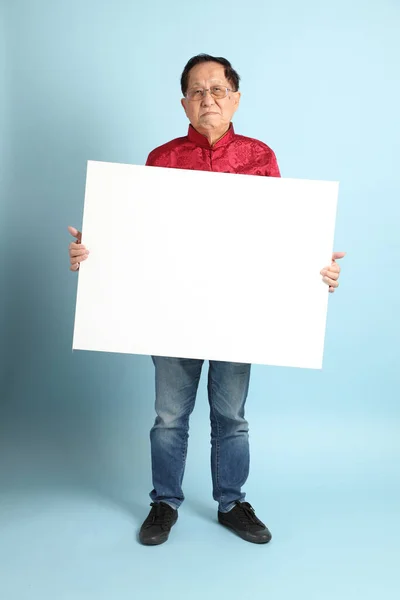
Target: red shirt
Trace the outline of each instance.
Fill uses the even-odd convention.
[[[145,165],[152,166],[232,173],[277,177],[281,177],[274,152],[264,143],[255,139],[239,135],[234,132],[234,128],[232,124],[224,136],[211,147],[206,137],[199,133],[190,125],[187,136],[175,139],[155,149],[149,155]]]

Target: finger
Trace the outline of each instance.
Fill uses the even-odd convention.
[[[74,272],[74,271],[78,271],[79,269],[80,263],[76,263],[70,266],[70,270]]]
[[[82,244],[74,242],[72,242],[69,244],[69,248],[78,249],[86,249],[86,246]],[[325,267],[326,269],[331,268],[329,267]]]
[[[77,238],[79,244],[81,241],[82,235],[80,231],[79,232],[76,228],[69,226],[68,225],[68,230],[73,237]]]
[[[323,281],[331,287],[336,288],[339,286],[339,282],[330,278],[326,276],[324,278],[323,276]]]
[[[325,276],[331,279],[336,280],[339,278],[340,272],[338,271],[334,271],[331,269],[325,269],[321,271],[321,275],[325,277]]]
[[[85,249],[79,250],[81,249],[75,249],[73,248],[69,250],[69,253],[70,257],[84,256],[88,256],[89,255],[89,251]]]
[[[330,293],[334,293],[335,289],[336,288],[330,287],[329,286],[329,291]]]
[[[334,261],[343,258],[346,254],[345,252],[334,252],[332,256],[332,261]]]
[[[333,261],[332,260],[332,264],[326,267],[325,266],[325,270],[334,272],[339,273],[340,273],[341,269],[340,265],[337,263]]]
[[[320,273],[323,274],[326,272],[330,271],[340,273],[341,269],[340,265],[335,262],[332,262],[330,265],[326,266],[322,269]]]
[[[71,265],[79,263],[84,261],[87,260],[88,256],[87,255],[84,255],[80,256],[70,257],[70,261]]]

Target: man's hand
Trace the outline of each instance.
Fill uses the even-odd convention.
[[[332,262],[330,266],[323,268],[320,273],[323,277],[323,281],[329,286],[329,292],[332,294],[339,285],[338,281],[340,273],[340,266],[335,261],[344,257],[346,253],[342,252],[334,252],[332,256]]]
[[[87,250],[85,246],[81,244],[81,240],[82,236],[81,232],[74,228],[69,226],[68,229],[71,235],[76,238],[76,241],[71,243],[69,246],[69,253],[71,266],[70,267],[70,271],[75,271],[79,270],[80,263],[87,259],[89,254],[89,250]]]

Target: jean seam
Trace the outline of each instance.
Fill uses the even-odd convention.
[[[215,420],[217,426],[216,447],[216,474],[215,472],[217,488],[220,494],[219,503],[221,507],[224,497],[220,485],[219,469],[220,467],[219,461],[220,459],[220,443],[219,445],[221,431],[220,426],[216,413],[214,406],[214,386],[212,383],[210,387],[211,391],[211,395],[210,402],[214,420]]]
[[[194,409],[200,377],[198,377],[195,384],[195,388],[194,401],[192,407],[192,409],[187,416],[185,420],[185,438],[183,450],[182,455],[182,466],[179,479],[181,491],[182,490],[183,478],[185,470],[187,457],[188,447],[189,428],[190,424],[190,417]],[[182,495],[183,497],[183,490]]]
[[[182,488],[183,479],[186,463],[188,447],[188,440],[189,420],[189,416],[185,421],[185,438],[183,450],[182,455],[182,466],[179,478],[180,485]]]

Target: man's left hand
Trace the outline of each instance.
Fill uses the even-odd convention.
[[[320,273],[323,277],[323,281],[329,286],[329,292],[332,294],[339,285],[338,281],[340,273],[340,267],[336,261],[344,257],[346,253],[344,252],[334,252],[332,256],[332,261],[331,265],[322,269]]]

